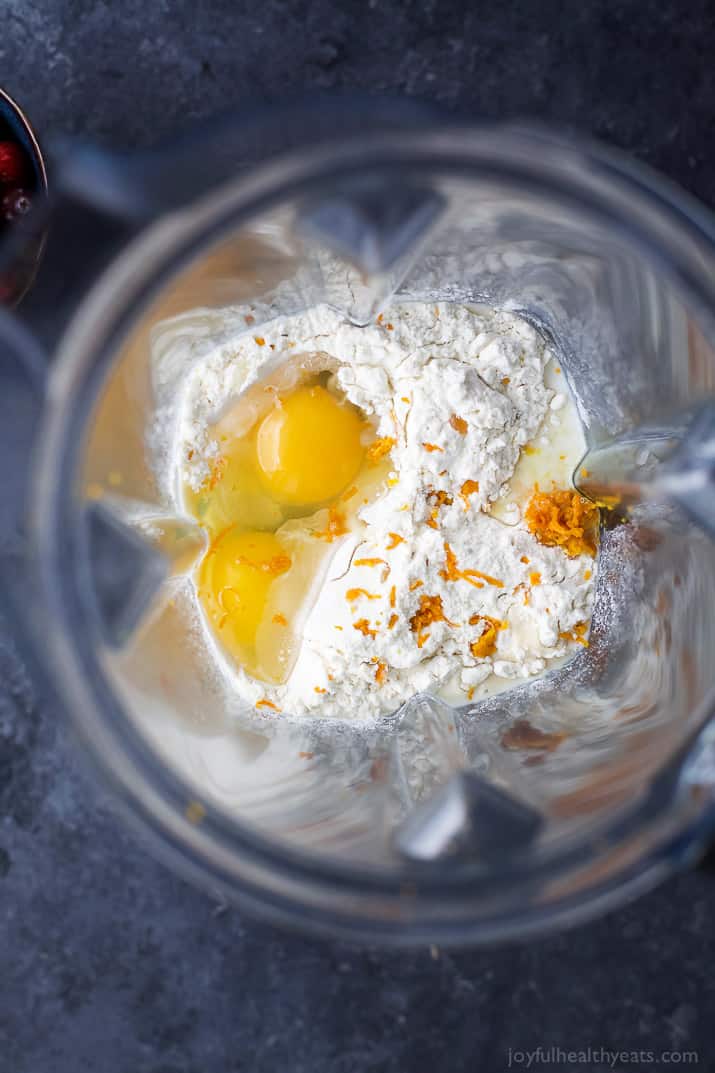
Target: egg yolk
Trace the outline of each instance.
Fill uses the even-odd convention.
[[[309,506],[324,503],[342,492],[356,475],[362,463],[365,451],[361,438],[366,426],[355,407],[348,403],[341,402],[320,385],[301,387],[277,404],[258,426],[256,444],[259,473],[263,484],[275,500],[288,506]]]
[[[255,531],[241,531],[231,527],[214,540],[200,566],[198,580],[199,594],[210,621],[225,649],[247,667],[252,667],[256,661],[256,640],[259,627],[264,617],[271,587],[279,576],[291,569],[292,561],[284,546],[274,533]]]
[[[227,656],[254,678],[273,683],[285,681],[297,655],[302,617],[316,579],[325,567],[335,540],[350,531],[350,518],[360,504],[370,501],[383,487],[391,461],[386,457],[377,466],[362,443],[375,434],[368,420],[354,405],[332,394],[315,380],[279,394],[271,385],[238,402],[236,409],[223,415],[212,431],[218,451],[211,457],[208,474],[199,489],[186,487],[187,503],[212,541],[196,572],[197,592],[208,624]]]

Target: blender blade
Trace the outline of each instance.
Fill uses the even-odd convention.
[[[322,195],[302,205],[296,225],[297,234],[318,251],[318,261],[322,275],[322,288],[329,303],[341,310],[354,324],[362,326],[370,322],[407,276],[444,211],[444,198],[433,190],[410,183],[397,183],[377,176],[358,182],[351,180],[340,183],[329,197]],[[336,273],[336,263],[342,271]]]
[[[89,502],[85,511],[88,567],[91,595],[103,638],[113,648],[122,647],[157,604],[170,579],[188,574],[206,547],[206,536],[191,520],[147,512],[145,505],[106,498]]]
[[[523,850],[534,840],[542,825],[542,816],[529,805],[516,799],[499,787],[471,771],[461,771],[453,776],[431,799],[418,806],[395,832],[393,842],[395,849],[403,856],[415,861],[430,862],[452,856],[475,857],[485,860]]]

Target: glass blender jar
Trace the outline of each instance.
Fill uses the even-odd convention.
[[[715,817],[715,745],[708,724],[715,694],[715,545],[675,507],[650,503],[602,536],[599,582],[590,647],[566,666],[487,700],[457,707],[424,693],[378,724],[254,718],[219,681],[188,622],[189,577],[204,548],[199,534],[168,503],[147,460],[147,431],[182,384],[152,368],[152,349],[167,323],[180,324],[198,363],[221,326],[221,309],[251,303],[257,321],[328,303],[356,325],[367,324],[391,298],[485,303],[517,312],[538,327],[554,345],[594,446],[634,427],[660,422],[711,397],[715,372],[715,231],[708,215],[679,192],[616,154],[534,129],[474,126],[406,106],[363,101],[301,106],[207,129],[195,139],[135,158],[120,158],[77,146],[58,163],[45,267],[19,318],[2,317],[4,436],[11,467],[3,526],[3,589],[14,620],[27,636],[38,669],[65,706],[97,770],[156,852],[201,885],[262,914],[316,931],[384,942],[475,942],[533,932],[586,917],[642,890],[703,851]]]

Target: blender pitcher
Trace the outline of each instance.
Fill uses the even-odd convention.
[[[708,723],[715,698],[715,544],[672,503],[642,502],[625,523],[604,527],[590,646],[565,665],[490,698],[456,707],[422,692],[382,721],[345,720],[300,719],[245,709],[216,671],[205,643],[192,626],[192,575],[206,540],[159,480],[151,429],[178,404],[182,387],[177,347],[195,368],[226,329],[226,310],[250,309],[252,332],[269,318],[327,303],[355,325],[368,324],[391,299],[485,303],[523,315],[551,342],[576,400],[590,447],[708,400],[715,375],[715,232],[711,218],[681,193],[613,152],[522,127],[477,127],[399,103],[332,101],[217,124],[194,138],[150,154],[121,158],[84,146],[64,146],[57,161],[46,263],[18,319],[2,317],[3,435],[9,468],[3,530],[3,590],[42,673],[68,711],[97,770],[159,854],[199,884],[271,917],[317,931],[389,942],[467,942],[528,933],[585,917],[645,888],[703,851],[715,818],[715,744]]]

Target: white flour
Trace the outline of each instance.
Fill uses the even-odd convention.
[[[446,304],[409,303],[386,310],[381,323],[357,329],[326,306],[262,324],[256,337],[242,310],[222,313],[217,345],[197,360],[189,336],[177,336],[183,355],[172,349],[170,332],[163,340],[162,367],[193,366],[182,388],[180,418],[171,452],[173,468],[162,484],[177,498],[182,477],[199,487],[217,450],[207,431],[229,401],[295,354],[322,354],[339,390],[378,422],[378,436],[393,438],[391,485],[384,496],[359,511],[361,532],[345,537],[337,547],[327,578],[307,619],[300,653],[287,683],[278,687],[255,681],[216,652],[239,693],[249,704],[266,698],[287,713],[366,720],[391,711],[418,692],[456,686],[462,697],[489,678],[521,679],[542,673],[549,660],[568,654],[576,645],[559,637],[591,616],[596,567],[588,555],[571,559],[560,549],[541,546],[523,524],[517,504],[493,518],[486,511],[506,494],[523,446],[531,441],[557,449],[561,416],[574,403],[545,385],[545,366],[553,357],[536,331],[513,314]],[[494,653],[480,657],[469,650],[485,628],[475,615],[500,621]]]

